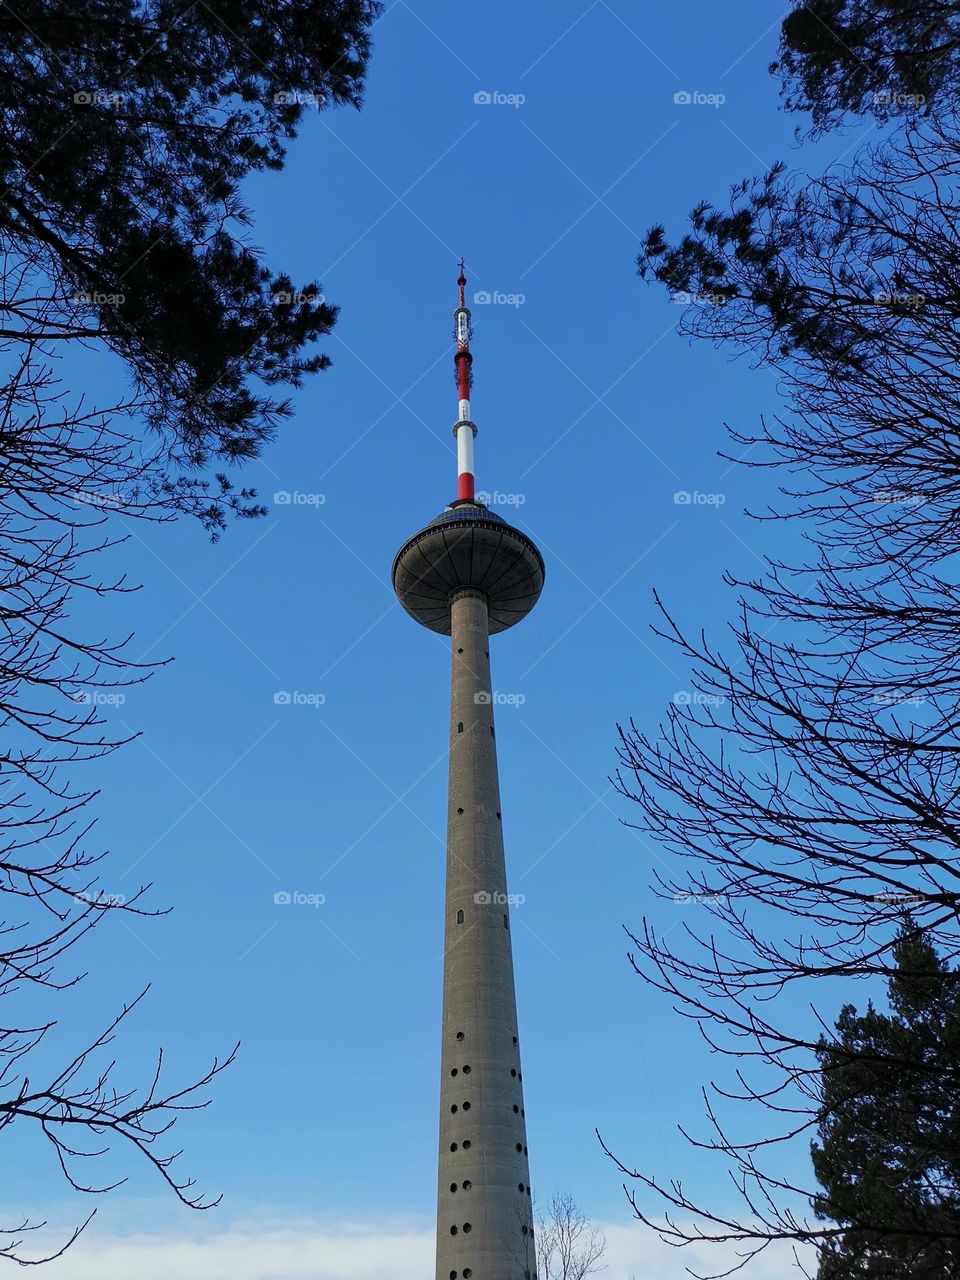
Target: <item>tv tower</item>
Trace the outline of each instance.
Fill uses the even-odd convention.
[[[475,499],[473,450],[477,429],[471,418],[472,363],[470,313],[465,304],[466,277],[461,261],[455,318],[458,415],[453,431],[457,442],[458,496],[439,516],[405,542],[395,558],[392,583],[403,608],[424,627],[451,637],[452,667],[445,913],[436,1278],[446,1280],[536,1280],[536,1263],[494,724],[494,702],[489,659],[489,637],[514,625],[532,611],[545,581],[543,560],[533,541]]]

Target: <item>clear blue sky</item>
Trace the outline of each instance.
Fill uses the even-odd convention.
[[[88,949],[90,975],[63,1023],[61,1046],[151,981],[149,1002],[127,1029],[122,1057],[140,1064],[163,1042],[173,1073],[190,1074],[241,1038],[242,1054],[201,1120],[182,1123],[183,1164],[226,1200],[221,1223],[269,1214],[331,1226],[362,1221],[373,1235],[391,1221],[429,1233],[435,1186],[448,675],[446,644],[409,621],[391,596],[389,572],[396,547],[454,496],[452,354],[456,261],[463,253],[474,290],[524,298],[474,307],[478,488],[522,497],[511,512],[540,544],[548,581],[535,615],[493,645],[495,688],[523,701],[497,710],[509,880],[519,895],[514,930],[532,1177],[540,1196],[565,1187],[604,1222],[628,1221],[617,1175],[596,1145],[595,1126],[627,1161],[704,1186],[720,1179],[675,1132],[700,1120],[699,1084],[716,1070],[696,1034],[630,972],[623,929],[649,912],[666,928],[697,907],[654,902],[647,888],[657,854],[619,823],[631,810],[611,789],[618,719],[653,727],[665,703],[689,683],[682,665],[648,632],[655,586],[685,620],[719,631],[733,604],[719,580],[724,569],[749,574],[772,536],[743,517],[770,481],[717,460],[725,421],[747,428],[779,405],[773,377],[674,334],[679,308],[636,278],[634,260],[643,230],[660,219],[676,232],[699,197],[724,198],[729,184],[783,157],[815,167],[855,145],[853,131],[800,157],[768,73],[782,8],[752,0],[736,5],[560,0],[550,5],[391,0],[377,27],[364,110],[310,113],[284,171],[249,183],[255,241],[297,280],[316,277],[343,314],[326,347],[335,364],[297,393],[295,418],[248,476],[272,506],[266,521],[235,527],[214,547],[192,526],[137,528],[118,558],[144,591],[100,610],[97,629],[136,630],[133,653],[177,659],[109,714],[144,736],[97,770],[101,838],[112,850],[106,888],[128,893],[144,878],[174,914],[153,922],[113,923]],[[103,1230],[195,1228],[171,1211],[151,1170],[135,1167],[131,1186],[103,1208]],[[50,1154],[30,1145],[4,1203],[29,1209],[63,1197]],[[323,906],[273,904],[276,891],[325,895]],[[721,106],[675,103],[680,91],[726,96]],[[250,1271],[251,1277],[328,1276],[319,1259],[315,1270]],[[676,504],[677,490],[722,496],[722,503]],[[474,102],[478,92],[523,95],[522,105]],[[313,695],[321,705],[274,703],[277,691]],[[86,1275],[79,1260],[54,1264],[52,1278]],[[107,387],[114,371],[90,358],[89,377]],[[275,492],[324,497],[275,505]]]

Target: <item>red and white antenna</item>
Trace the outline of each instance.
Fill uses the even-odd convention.
[[[458,280],[459,292],[459,304],[454,313],[457,350],[454,358],[457,376],[458,396],[458,418],[452,430],[457,442],[458,486],[457,494],[458,500],[474,500],[475,491],[473,445],[477,429],[470,416],[470,390],[472,383],[472,356],[469,347],[471,313],[465,304],[465,294],[466,280],[462,258]]]

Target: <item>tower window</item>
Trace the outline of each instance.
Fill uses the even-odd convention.
[[[465,1140],[462,1145],[464,1150],[470,1149],[471,1145],[471,1140]]]
[[[457,812],[458,815],[462,815],[464,814],[464,810],[462,807],[458,807]]]
[[[458,734],[462,734],[464,730],[464,726],[463,722],[458,722]]]
[[[462,1188],[465,1190],[469,1190],[472,1186],[472,1182],[469,1180],[467,1180],[462,1183]]]
[[[465,1112],[471,1108],[471,1104],[469,1101],[465,1101],[462,1105]]]
[[[458,1234],[458,1227],[454,1224],[450,1229],[451,1236],[454,1236]]]
[[[512,1039],[513,1044],[515,1047],[518,1043],[518,1041],[517,1036],[513,1036]]]
[[[464,1074],[471,1074],[471,1067],[469,1064],[465,1064],[462,1069]]]
[[[508,929],[508,917],[507,913],[504,913],[503,918],[503,925],[505,929]]]
[[[521,1143],[517,1143],[515,1148],[518,1153],[522,1153],[523,1148]]]
[[[451,1185],[450,1183],[450,1191],[454,1194],[457,1190],[457,1185],[456,1183],[452,1183]]]
[[[458,1031],[456,1034],[456,1041],[463,1041],[465,1037],[464,1036],[464,1032]]]
[[[450,1072],[451,1076],[457,1076],[458,1072],[458,1068],[453,1067]]]
[[[519,1114],[519,1106],[515,1104],[513,1106],[513,1111],[515,1114]]]
[[[472,1231],[472,1224],[468,1222],[463,1224],[463,1229],[464,1233],[468,1233]]]
[[[452,1153],[458,1151],[458,1144],[455,1142],[450,1145],[450,1150]]]
[[[516,1069],[512,1067],[511,1072],[511,1076],[515,1078],[518,1074]]]
[[[457,913],[457,924],[464,924],[464,912],[461,908]],[[458,1038],[462,1039],[462,1033],[458,1034]]]

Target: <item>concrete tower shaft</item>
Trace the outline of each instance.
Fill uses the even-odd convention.
[[[444,978],[438,1197],[437,1280],[472,1276],[477,1280],[529,1280],[536,1275],[534,1238],[505,867],[490,675],[487,601],[480,591],[468,589],[457,592],[451,600],[452,670]]]

